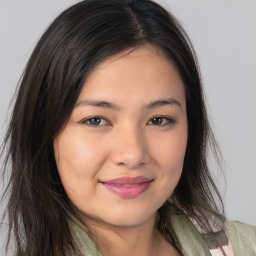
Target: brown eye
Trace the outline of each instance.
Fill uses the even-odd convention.
[[[82,121],[83,124],[86,124],[90,126],[101,126],[108,125],[108,123],[104,118],[100,117],[96,117],[98,116],[94,117],[88,118],[87,119]]]
[[[163,121],[163,118],[161,117],[153,117],[155,118],[151,119],[152,124],[157,125],[161,125]]]
[[[150,120],[148,123],[150,125],[162,126],[170,124],[174,124],[175,122],[175,120],[174,119],[170,117],[156,116],[151,119]]]
[[[99,125],[101,122],[101,118],[95,117],[97,118],[92,118],[87,121],[92,125]]]

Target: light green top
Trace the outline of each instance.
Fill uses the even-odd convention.
[[[177,247],[181,252],[183,256],[211,256],[210,251],[206,243],[199,232],[193,224],[186,215],[181,213],[171,215],[172,227],[173,227],[172,236]],[[234,253],[235,256],[256,256],[256,227],[248,225],[238,222],[234,222],[227,221],[225,224],[230,236],[230,238]],[[70,226],[72,235],[83,256],[103,256],[96,248],[94,244],[87,234],[85,226],[75,219],[73,217],[70,222]],[[72,256],[81,256],[74,253],[73,252]]]

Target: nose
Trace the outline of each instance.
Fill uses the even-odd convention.
[[[147,145],[147,141],[142,131],[139,131],[139,129],[130,128],[126,127],[126,128],[119,131],[114,137],[112,147],[112,159],[115,164],[121,166],[125,166],[130,169],[135,169],[149,162],[149,157]]]

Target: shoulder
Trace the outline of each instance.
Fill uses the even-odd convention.
[[[225,225],[230,234],[231,235],[238,238],[240,237],[244,239],[249,240],[254,239],[252,240],[256,241],[256,226],[249,225],[238,221],[227,221],[226,220]]]
[[[211,254],[209,249],[206,243],[200,233],[195,226],[187,216],[187,215],[182,212],[181,210],[174,208],[173,208],[170,216],[171,224],[171,230],[170,230],[175,244],[182,253],[182,255],[189,256],[199,255],[210,256]]]
[[[234,253],[238,255],[239,251],[241,254],[239,255],[255,255],[256,253],[256,227],[251,225],[246,224],[236,221],[226,221],[225,223],[230,239],[233,249]]]
[[[203,235],[198,230],[188,217],[181,211],[177,211],[171,216],[173,231],[172,229],[172,234],[176,243],[177,243],[179,249],[182,251],[183,255],[211,255],[209,245]],[[226,228],[233,251],[235,255],[256,255],[256,226],[249,225],[236,221],[226,221],[225,224]],[[225,249],[227,249],[228,245]],[[232,251],[231,249],[228,250]]]

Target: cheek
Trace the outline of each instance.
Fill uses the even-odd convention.
[[[182,130],[175,133],[171,133],[158,141],[152,149],[152,156],[154,156],[154,161],[158,164],[160,171],[158,175],[161,180],[161,185],[166,192],[168,196],[172,193],[176,186],[180,178],[182,171],[187,142],[187,134],[186,129]]]
[[[168,135],[167,135],[162,138],[156,143],[154,143],[154,148],[153,146],[151,147],[154,152],[151,154],[155,156],[155,160],[161,165],[164,170],[169,170],[178,169],[182,168],[186,149],[187,141],[187,133],[185,129],[183,130],[182,128],[182,130],[172,134]]]
[[[81,196],[91,190],[92,190],[94,182],[97,182],[97,174],[101,164],[104,158],[104,151],[103,147],[99,148],[97,143],[91,143],[90,139],[84,138],[78,134],[74,137],[73,133],[70,137],[68,133],[64,133],[59,135],[56,139],[54,143],[55,156],[58,170],[62,183],[69,197],[73,196],[69,194],[74,192],[77,196]]]

